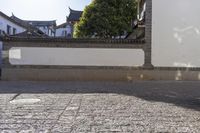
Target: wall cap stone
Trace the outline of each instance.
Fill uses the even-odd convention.
[[[74,38],[70,39],[66,38],[57,38],[59,37],[53,38],[36,38],[30,37],[32,38],[16,37],[0,37],[0,41],[1,40],[5,42],[55,42],[72,43],[89,43],[94,44],[92,43],[99,44],[145,44],[145,40],[137,39],[101,39],[81,38],[76,39]]]

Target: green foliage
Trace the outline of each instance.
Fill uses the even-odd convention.
[[[101,38],[109,38],[118,36],[123,35],[124,31],[130,32],[132,30],[131,25],[133,19],[136,18],[137,10],[137,4],[136,0],[93,0],[90,5],[89,5],[85,8],[81,18],[79,22],[75,24],[74,35],[75,37],[88,38],[92,37]]]

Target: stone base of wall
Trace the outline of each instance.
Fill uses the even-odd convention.
[[[200,80],[200,71],[184,70],[158,70],[160,69],[152,70],[143,70],[137,69],[135,70],[121,69],[76,69],[71,68],[69,69],[42,69],[20,68],[3,68],[2,71],[2,80],[13,80],[17,81],[21,80],[28,81],[124,81],[145,80]]]

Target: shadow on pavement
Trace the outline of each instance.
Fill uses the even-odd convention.
[[[146,81],[142,82],[138,81],[134,82],[115,82],[117,83],[111,82],[18,82],[0,81],[0,94],[6,94],[4,93],[11,94],[16,93],[16,95],[27,93],[35,94],[50,93],[84,93],[82,94],[89,93],[112,93],[133,96],[149,101],[169,103],[186,108],[192,109],[200,111],[200,82],[190,81],[191,82],[165,81]]]

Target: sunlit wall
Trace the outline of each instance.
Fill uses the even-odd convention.
[[[153,0],[153,9],[152,7],[153,12],[152,25],[152,61],[153,65],[158,66],[168,66],[173,67],[177,66],[182,67],[200,67],[200,10],[199,6],[200,4],[200,0]]]

